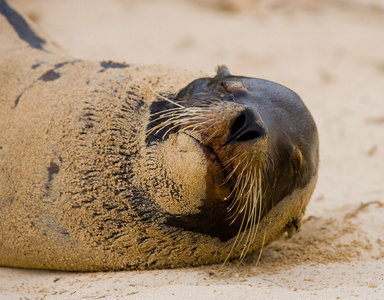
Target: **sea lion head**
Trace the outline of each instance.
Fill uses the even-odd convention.
[[[147,141],[149,145],[160,144],[168,149],[165,155],[171,158],[170,151],[180,153],[170,159],[168,165],[176,166],[176,172],[182,182],[173,181],[180,188],[198,186],[194,194],[179,200],[175,203],[163,205],[168,212],[167,225],[216,237],[224,242],[233,239],[245,249],[251,248],[260,221],[282,201],[292,195],[295,191],[310,190],[311,192],[299,193],[297,197],[309,198],[316,183],[318,164],[318,137],[316,125],[310,113],[298,95],[290,89],[276,83],[265,80],[231,75],[226,66],[220,66],[214,78],[203,78],[193,81],[173,97],[163,97],[151,105],[151,119],[148,129]],[[287,224],[285,229],[299,226],[300,220],[296,219]],[[168,207],[180,207],[178,212]],[[186,152],[196,154],[185,157]],[[304,199],[305,206],[309,199]]]

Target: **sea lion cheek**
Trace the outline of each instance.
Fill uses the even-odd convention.
[[[157,194],[161,196],[156,198],[156,202],[168,213],[174,215],[186,215],[199,213],[204,200],[206,196],[206,185],[207,163],[203,151],[197,142],[185,133],[180,133],[172,136],[162,145],[162,160],[164,175],[166,179],[166,184],[161,188],[157,189]]]

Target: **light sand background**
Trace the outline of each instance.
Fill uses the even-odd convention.
[[[384,299],[384,206],[379,204],[384,202],[384,0],[362,0],[291,1],[221,0],[87,0],[10,0],[10,4],[22,10],[74,56],[87,59],[124,61],[128,63],[159,63],[214,75],[215,65],[226,63],[234,74],[252,76],[276,81],[293,89],[302,97],[313,114],[320,132],[321,165],[318,185],[308,208],[304,224],[300,232],[291,239],[283,238],[266,248],[257,264],[258,254],[251,255],[240,265],[228,263],[222,269],[217,265],[186,269],[131,272],[87,273],[70,273],[0,268],[0,299],[255,299]],[[361,203],[369,203],[359,210]]]

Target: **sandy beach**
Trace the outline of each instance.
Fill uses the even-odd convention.
[[[291,238],[283,237],[258,253],[249,256],[240,264],[232,262],[226,264],[173,270],[75,273],[15,269],[0,267],[0,299],[384,299],[384,0],[271,1],[233,0],[163,0],[96,0],[92,1],[80,0],[9,0],[10,4],[28,16],[70,54],[79,58],[93,60],[108,60],[139,64],[163,64],[212,75],[217,65],[226,64],[233,74],[269,79],[289,87],[300,95],[313,115],[319,129],[321,162],[317,187],[308,207],[301,230]]]

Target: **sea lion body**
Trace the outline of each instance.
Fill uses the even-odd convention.
[[[0,55],[0,253],[0,265],[29,268],[81,271],[168,268],[224,262],[227,258],[237,258],[263,247],[286,231],[299,226],[317,179],[318,145],[316,126],[300,98],[290,90],[272,82],[250,78],[233,76],[222,66],[215,77],[196,80],[196,74],[160,66],[137,66],[108,62],[92,62],[72,58],[48,39],[5,2],[0,0]]]

